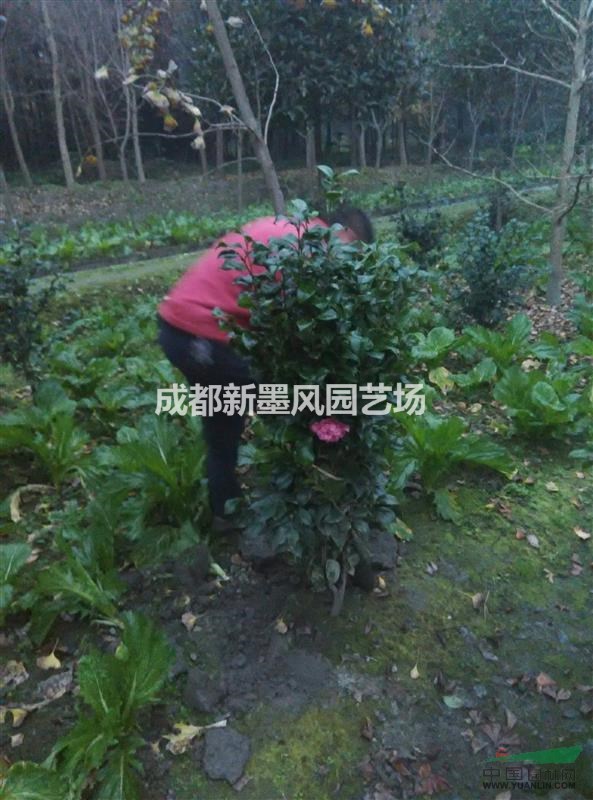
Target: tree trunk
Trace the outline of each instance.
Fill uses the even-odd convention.
[[[7,218],[16,226],[16,216],[12,202],[8,185],[3,167],[3,166],[0,162],[0,189],[4,197],[4,202]]]
[[[32,189],[33,183],[20,142],[18,131],[14,118],[14,102],[11,90],[9,84],[5,66],[4,53],[0,50],[0,88],[4,107],[8,122],[12,142],[20,169],[27,187]]]
[[[403,168],[408,166],[408,161],[406,141],[405,124],[404,120],[400,119],[397,124],[398,134],[399,150],[399,154],[400,164]]]
[[[588,25],[587,0],[580,0],[580,7],[573,52],[573,70],[565,126],[560,176],[558,182],[554,212],[552,218],[552,228],[550,246],[550,271],[547,289],[547,302],[553,306],[559,305],[561,301],[561,290],[563,278],[563,249],[568,211],[571,167],[574,160],[582,89],[586,81],[585,70],[585,61]]]
[[[57,47],[48,6],[47,0],[41,0],[41,9],[46,30],[48,46],[50,53],[52,68],[53,97],[55,110],[58,141],[66,185],[68,189],[74,188],[75,182],[67,144],[65,124],[64,120],[60,68],[58,57]]]
[[[101,181],[105,181],[107,176],[104,158],[103,145],[99,127],[95,104],[95,100],[91,92],[87,92],[86,111],[87,115],[97,162],[97,168],[98,176]]]
[[[254,150],[260,164],[268,190],[272,199],[276,214],[284,214],[285,204],[277,173],[269,151],[267,143],[264,139],[261,128],[254,114],[246,92],[242,77],[230,43],[225,25],[216,0],[205,0],[209,17],[225,68],[226,73],[232,88],[239,112],[252,140]]]
[[[313,123],[309,122],[308,121],[306,129],[306,168],[311,170],[315,169],[317,161],[316,157],[315,134],[315,129]]]
[[[367,167],[366,156],[366,124],[361,122],[360,121],[359,126],[358,144],[359,160],[360,167],[363,169]]]
[[[216,159],[216,169],[220,170],[223,168],[224,160],[224,130],[221,128],[216,128],[215,133]]]
[[[356,133],[356,125],[355,121],[351,118],[350,123],[349,137],[350,139],[350,159],[352,167],[356,167],[358,163],[357,153],[358,145]]]
[[[240,127],[237,132],[237,196],[238,212],[242,214],[243,208],[243,132]]]
[[[473,172],[476,150],[477,144],[477,140],[479,129],[481,125],[481,119],[476,121],[472,120],[472,135],[469,152],[468,159],[468,170]]]
[[[143,163],[138,126],[138,113],[137,98],[133,88],[131,91],[131,111],[132,133],[133,145],[138,182],[143,185],[146,181]]]
[[[376,129],[376,151],[375,168],[380,169],[382,161],[383,148],[384,136],[384,129],[380,125]]]

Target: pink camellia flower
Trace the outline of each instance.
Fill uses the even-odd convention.
[[[329,418],[312,423],[309,427],[319,440],[326,442],[336,442],[341,440],[350,430],[350,426],[342,422]]]

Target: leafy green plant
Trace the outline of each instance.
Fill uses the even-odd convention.
[[[61,777],[56,771],[31,762],[19,761],[12,765],[3,779],[0,775],[0,788],[3,800],[52,800],[70,800],[70,794]]]
[[[146,251],[159,246],[175,244],[196,244],[216,238],[228,230],[237,228],[250,219],[270,213],[268,206],[251,206],[240,214],[219,213],[210,216],[171,212],[160,216],[152,216],[140,222],[89,222],[74,231],[63,228],[56,231],[38,227],[29,231],[24,247],[20,248],[12,241],[0,246],[0,269],[21,264],[33,263],[37,260],[49,260],[63,267],[84,260],[125,256],[138,251]]]
[[[72,729],[58,741],[44,764],[46,768],[55,768],[62,779],[67,781],[70,798],[81,798],[89,785],[98,785],[98,796],[126,800],[140,800],[141,794],[137,775],[142,769],[135,752],[145,743],[139,734],[138,714],[141,709],[155,702],[166,679],[173,657],[173,652],[164,635],[147,619],[138,614],[127,612],[123,614],[123,630],[121,642],[113,655],[94,651],[80,659],[78,673],[80,696],[90,710],[90,714],[80,716]]]
[[[502,331],[495,331],[479,326],[471,326],[465,329],[463,339],[468,344],[476,348],[494,361],[498,370],[508,367],[515,359],[527,355],[528,344],[531,331],[531,324],[526,314],[518,314],[510,321]]]
[[[10,253],[10,263],[4,265],[0,259],[0,360],[10,364],[23,373],[28,380],[35,381],[37,376],[35,358],[42,346],[48,344],[49,332],[44,332],[43,323],[44,313],[63,284],[57,269],[36,257],[30,251],[30,247],[19,229],[14,235],[14,239],[4,246]],[[38,280],[43,276],[43,281]]]
[[[593,301],[587,297],[586,293],[580,293],[575,297],[572,311],[570,316],[579,333],[588,338],[593,340]]]
[[[497,368],[496,363],[492,358],[488,357],[478,362],[469,372],[465,373],[452,374],[451,378],[456,385],[463,389],[470,389],[485,383],[491,382],[495,377],[497,373]]]
[[[522,231],[516,222],[509,223],[499,232],[492,230],[485,212],[481,210],[473,217],[464,230],[457,257],[460,286],[455,290],[454,299],[461,311],[482,325],[490,326],[500,321],[510,302],[517,297],[519,289],[527,285],[531,272],[526,253],[517,246],[521,239]]]
[[[359,174],[357,170],[353,169],[346,170],[340,173],[337,172],[327,165],[318,165],[317,168],[320,174],[321,180],[321,184],[327,213],[332,213],[337,208],[347,202],[348,192],[346,185],[346,180],[351,177]]]
[[[460,464],[490,468],[508,477],[512,472],[511,461],[505,449],[480,435],[469,433],[465,422],[460,417],[440,418],[430,412],[419,417],[400,414],[399,419],[407,434],[401,447],[394,456],[395,477],[394,484],[399,489],[403,489],[412,473],[420,473],[424,486],[433,496],[440,515],[447,519],[459,520],[459,513],[450,495],[443,486],[453,468]]]
[[[125,520],[126,538],[134,544],[134,558],[140,562],[153,560],[167,553],[173,557],[198,540],[197,528],[208,513],[208,507],[203,477],[203,465],[204,455],[199,418],[188,417],[180,423],[150,414],[140,418],[137,427],[123,426],[117,433],[117,445],[98,452],[100,465],[111,469],[110,477],[102,478],[99,494],[105,507],[118,509],[120,525]]]
[[[524,435],[537,436],[547,433],[552,435],[564,432],[580,413],[586,411],[587,398],[574,390],[577,374],[563,373],[548,375],[540,370],[525,372],[515,365],[506,370],[494,388],[494,396],[497,401],[505,406],[505,412],[512,420],[517,432]]]
[[[414,258],[423,261],[433,262],[438,256],[443,245],[445,225],[442,215],[438,211],[424,212],[418,212],[404,211],[397,217],[396,234],[400,241],[411,244],[410,252]]]
[[[26,543],[15,542],[13,543],[4,543],[0,544],[0,622],[3,623],[6,612],[10,607],[14,597],[14,585],[15,577],[24,566],[32,552],[32,548]]]
[[[0,453],[23,450],[31,452],[56,486],[60,487],[68,475],[75,471],[81,470],[85,457],[85,449],[88,442],[88,435],[76,425],[74,418],[76,403],[68,398],[61,386],[55,381],[46,381],[40,384],[35,396],[35,404],[27,408],[7,414],[0,422]]]
[[[454,331],[445,327],[437,327],[432,329],[426,334],[419,332],[412,334],[410,338],[414,343],[411,349],[411,356],[417,362],[426,362],[431,365],[441,362],[444,356],[454,348],[456,339]]]
[[[399,327],[407,306],[410,279],[417,271],[416,265],[401,265],[397,246],[391,243],[360,247],[342,243],[331,230],[306,225],[310,213],[303,201],[296,201],[291,216],[299,234],[272,241],[269,247],[253,243],[255,263],[264,265],[264,271],[253,275],[230,249],[227,268],[237,270],[237,281],[245,287],[241,302],[251,310],[250,331],[235,329],[234,345],[251,359],[255,371],[266,382],[296,385],[318,385],[323,399],[327,384],[360,385],[397,382],[404,334]],[[315,582],[326,583],[335,593],[334,614],[339,609],[347,575],[352,573],[371,530],[395,531],[395,501],[385,484],[385,455],[394,429],[393,420],[358,414],[339,415],[345,426],[339,441],[323,441],[310,426],[321,421],[313,409],[306,409],[292,415],[270,415],[262,422],[255,449],[250,449],[251,484],[238,518],[248,538],[266,537],[275,549],[297,559]]]

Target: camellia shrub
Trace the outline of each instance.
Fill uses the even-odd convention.
[[[246,287],[240,302],[251,310],[250,330],[234,329],[234,345],[251,360],[261,399],[263,384],[285,384],[290,398],[294,386],[319,387],[319,403],[293,413],[290,399],[285,413],[257,414],[253,424],[254,436],[244,449],[243,460],[250,464],[248,491],[236,510],[246,539],[263,540],[277,553],[287,554],[304,567],[315,586],[329,585],[334,594],[333,614],[340,610],[348,573],[352,575],[372,533],[396,532],[396,501],[388,487],[387,455],[393,441],[395,424],[385,397],[400,380],[400,348],[403,344],[402,324],[416,267],[400,263],[397,245],[391,243],[367,245],[344,244],[331,229],[308,225],[310,214],[304,202],[295,201],[291,218],[299,233],[262,245],[252,241],[253,261],[266,267],[260,274],[252,274],[238,251],[226,251],[226,268],[239,270],[237,280]],[[346,414],[326,410],[326,387],[332,383],[362,387],[356,394],[359,407]],[[365,396],[378,400],[366,414],[361,412],[370,401]]]

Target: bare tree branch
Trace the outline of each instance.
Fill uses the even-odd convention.
[[[528,71],[509,63],[505,60],[503,63],[476,65],[448,64],[437,62],[441,67],[452,69],[477,70],[506,69],[531,77],[550,82],[568,89],[572,88],[570,83],[550,75]]]
[[[574,35],[577,36],[577,28],[574,23],[573,19],[566,9],[562,8],[555,0],[541,0],[542,3],[547,10],[564,26]]]
[[[264,129],[263,137],[266,144],[268,143],[268,135],[269,127],[273,114],[273,110],[277,100],[280,80],[278,71],[272,56],[267,45],[264,40],[253,18],[251,13],[247,11],[248,16],[256,32],[262,46],[267,55],[275,75],[275,82],[273,96],[269,107]]]

